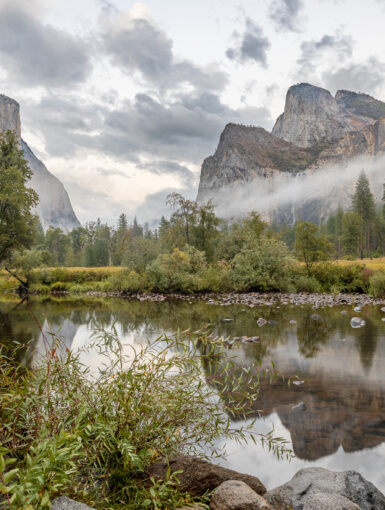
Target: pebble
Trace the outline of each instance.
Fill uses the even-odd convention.
[[[304,384],[305,381],[304,380],[300,380],[298,381],[293,381],[293,385],[298,386]]]

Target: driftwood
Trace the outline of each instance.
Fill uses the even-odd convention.
[[[19,295],[28,294],[29,292],[29,283],[24,281],[15,273],[6,267],[5,266],[5,270],[12,276],[20,283],[18,290]]]

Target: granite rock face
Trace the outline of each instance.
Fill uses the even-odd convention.
[[[39,203],[35,211],[45,231],[49,226],[58,227],[67,232],[80,226],[80,224],[73,210],[68,194],[63,185],[46,167],[34,154],[27,144],[21,137],[21,129],[19,109],[19,104],[12,99],[4,95],[0,95],[0,131],[10,130],[15,132],[18,138],[26,160],[33,172],[33,176],[30,182],[30,186],[36,191],[39,196]]]
[[[354,471],[338,472],[329,471],[323,468],[314,467],[300,470],[289,482],[268,492],[264,496],[273,508],[280,510],[285,510],[289,507],[295,510],[311,510],[317,508],[333,509],[344,508],[353,510],[358,507],[362,510],[385,510],[385,497],[373,484],[365,479],[358,473]],[[341,497],[356,505],[343,506],[344,500],[335,496]],[[317,500],[321,506],[315,506]]]
[[[215,154],[205,159],[202,165],[197,201],[206,201],[211,199],[218,208],[218,213],[224,217],[234,217],[241,216],[251,210],[257,210],[265,220],[293,223],[298,220],[321,221],[329,215],[333,206],[349,207],[358,173],[366,166],[366,160],[375,161],[385,154],[385,103],[366,95],[348,91],[338,91],[334,98],[327,90],[307,84],[300,84],[289,88],[287,93],[285,111],[277,120],[271,134],[262,128],[232,124],[227,125],[222,133]],[[327,176],[324,182],[331,189],[325,189],[322,182],[311,186],[310,179],[329,169],[333,169],[333,177],[344,174],[345,182],[331,183]],[[378,168],[371,178],[374,192],[382,187],[383,178]],[[351,174],[350,165],[362,162],[362,166]],[[234,206],[234,201],[243,204],[243,210]],[[277,205],[271,197],[278,190]],[[303,195],[297,192],[305,189]]]

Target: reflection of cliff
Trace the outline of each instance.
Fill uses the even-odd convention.
[[[266,383],[262,384],[261,393],[255,408],[264,410],[264,414],[268,415],[274,411],[278,413],[282,423],[290,431],[294,452],[300,459],[313,460],[334,453],[341,445],[345,452],[352,452],[376,446],[385,441],[385,388],[378,386],[366,387],[351,380],[345,381],[334,380],[327,378],[308,378],[302,386],[288,388],[287,382],[277,382],[271,386]]]

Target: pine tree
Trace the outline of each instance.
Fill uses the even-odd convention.
[[[357,181],[352,203],[353,211],[360,215],[363,221],[363,226],[361,234],[361,250],[360,248],[361,257],[362,259],[365,251],[369,255],[371,246],[370,242],[371,228],[371,224],[375,216],[375,205],[373,196],[371,192],[369,182],[364,172],[362,172]]]
[[[128,226],[128,223],[126,215],[123,213],[119,216],[118,223],[118,227],[117,225],[118,230],[123,231],[127,230]]]

